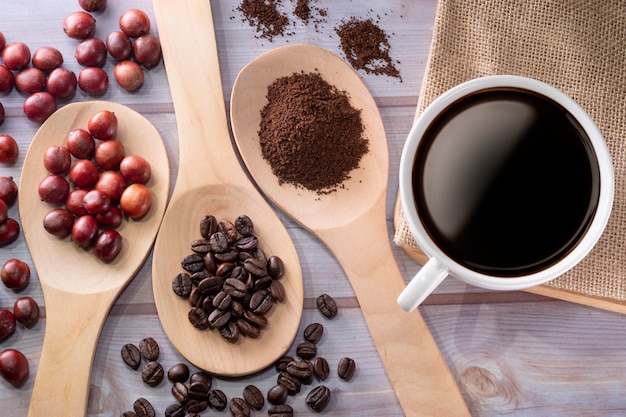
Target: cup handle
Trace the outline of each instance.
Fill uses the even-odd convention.
[[[405,311],[410,312],[417,308],[424,300],[448,275],[448,270],[434,258],[430,258],[428,261],[412,279],[398,297],[397,302]]]

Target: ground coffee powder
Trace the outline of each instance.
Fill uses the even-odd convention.
[[[279,10],[283,0],[243,0],[237,8],[242,14],[249,25],[255,27],[260,37],[265,38],[272,42],[274,36],[284,35],[286,28],[291,24],[288,16]]]
[[[360,111],[351,106],[347,92],[339,90],[324,80],[319,73],[311,73],[296,73],[290,76],[279,78],[268,87],[267,104],[262,110],[259,137],[263,157],[268,161],[280,184],[287,183],[324,194],[336,191],[350,176],[350,172],[358,167],[361,159],[369,150],[368,140],[363,135],[364,131]]]

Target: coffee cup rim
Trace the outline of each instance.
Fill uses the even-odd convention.
[[[448,270],[449,275],[479,287],[497,290],[519,290],[544,283],[559,276],[574,266],[588,254],[600,238],[608,222],[612,208],[614,193],[614,176],[610,153],[602,134],[598,127],[586,111],[573,99],[558,89],[546,83],[532,78],[514,75],[492,75],[469,80],[446,91],[425,108],[415,121],[409,133],[401,155],[399,174],[399,186],[401,203],[408,226],[421,250],[429,257],[437,259],[442,266]],[[412,175],[414,156],[426,130],[440,113],[453,103],[469,94],[483,90],[500,88],[521,89],[545,96],[561,105],[577,120],[588,135],[599,164],[600,180],[600,188],[598,205],[590,225],[584,236],[570,252],[557,262],[541,270],[517,277],[501,277],[484,274],[470,269],[459,264],[445,254],[430,237],[419,218],[412,196]]]

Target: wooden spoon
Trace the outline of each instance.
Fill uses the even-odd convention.
[[[244,68],[235,81],[231,99],[231,120],[236,143],[249,172],[269,199],[324,242],[340,262],[352,284],[372,336],[395,391],[407,416],[470,416],[465,403],[428,328],[418,312],[408,314],[397,305],[396,298],[406,285],[394,260],[385,218],[388,169],[388,152],[384,127],[375,102],[358,75],[337,56],[321,48],[309,45],[293,45],[278,48],[262,55]],[[266,104],[267,88],[275,79],[302,71],[307,72],[319,72],[324,79],[341,90],[348,91],[353,107],[360,109],[371,151],[362,160],[359,168],[351,173],[352,178],[345,183],[345,188],[324,196],[289,185],[279,185],[268,164],[262,156],[257,133],[260,122],[260,111]]]
[[[67,104],[58,110],[43,124],[34,137],[25,158],[19,188],[19,203],[22,228],[42,287],[46,313],[44,343],[38,367],[28,415],[34,417],[46,415],[65,416],[84,416],[86,412],[92,364],[99,335],[111,306],[144,262],[151,248],[165,209],[169,192],[169,164],[165,147],[158,132],[150,122],[134,110],[119,104],[101,101]],[[118,119],[118,139],[123,142],[126,154],[138,154],[151,163],[152,176],[147,184],[152,191],[153,201],[149,212],[139,220],[124,220],[118,230],[123,238],[123,248],[113,262],[107,264],[97,259],[93,253],[77,247],[69,238],[59,239],[46,232],[43,226],[43,218],[52,207],[39,199],[38,186],[47,173],[43,163],[44,152],[52,145],[64,145],[68,132],[76,128],[86,129],[89,117],[103,108],[113,111]]]
[[[273,363],[289,349],[299,328],[303,304],[303,283],[299,260],[291,238],[274,211],[251,183],[237,158],[228,127],[210,2],[205,0],[174,2],[170,0],[154,0],[153,4],[178,125],[180,156],[179,170],[174,192],[155,245],[153,260],[153,290],[158,313],[164,329],[172,343],[186,359],[198,367],[213,373],[231,376],[250,374],[264,368]],[[217,331],[197,330],[188,321],[189,301],[178,298],[172,291],[172,278],[182,271],[180,262],[184,256],[189,254],[191,241],[200,238],[199,224],[202,217],[208,214],[233,221],[241,214],[247,214],[252,220],[261,247],[267,255],[278,255],[285,264],[285,275],[281,280],[286,292],[285,301],[272,309],[268,317],[269,323],[258,339],[245,338],[236,344],[228,343]]]

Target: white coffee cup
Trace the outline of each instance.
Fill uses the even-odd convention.
[[[530,78],[508,75],[495,75],[470,80],[451,89],[432,102],[416,120],[409,134],[402,153],[399,172],[399,188],[402,207],[409,227],[421,250],[430,258],[398,297],[398,304],[408,312],[414,309],[449,275],[470,284],[491,290],[518,290],[544,283],[564,273],[584,258],[598,241],[608,221],[612,208],[614,189],[614,177],[610,154],[600,131],[588,114],[571,98],[559,90],[545,83]],[[505,271],[499,266],[489,266],[489,253],[481,254],[481,262],[472,263],[471,256],[457,256],[451,253],[466,255],[453,244],[457,241],[454,237],[466,226],[456,228],[455,222],[463,223],[463,219],[454,218],[456,208],[446,204],[447,200],[439,201],[439,194],[444,194],[454,201],[455,191],[445,193],[440,190],[418,191],[422,202],[417,204],[414,188],[418,184],[426,189],[430,185],[424,178],[433,178],[433,184],[445,184],[445,191],[451,190],[447,183],[457,186],[453,181],[468,180],[472,185],[481,182],[473,177],[482,178],[484,170],[500,173],[499,169],[488,167],[495,158],[490,158],[488,153],[464,143],[457,148],[448,146],[457,142],[446,138],[446,132],[457,132],[449,135],[458,140],[464,136],[464,120],[477,121],[466,116],[457,116],[463,113],[487,115],[484,124],[476,123],[466,131],[475,133],[476,143],[481,146],[489,140],[480,139],[488,136],[491,131],[483,126],[499,124],[505,132],[518,124],[518,119],[527,117],[526,112],[521,106],[519,112],[506,110],[510,104],[512,110],[517,104],[494,99],[494,104],[485,99],[488,104],[464,104],[468,100],[473,100],[486,92],[501,92],[505,95],[527,94],[564,111],[563,116],[556,119],[571,123],[586,136],[584,146],[589,155],[589,166],[593,168],[590,182],[589,207],[585,212],[587,216],[575,234],[573,228],[567,244],[568,249],[535,268],[531,262],[527,265],[515,267]],[[510,241],[504,240],[501,248],[493,242],[474,246],[466,244],[458,247],[479,251],[484,247],[503,254],[504,259],[517,259],[517,254],[507,253],[506,248],[516,241],[513,235]],[[537,231],[528,231],[529,236],[537,235],[537,241],[553,239],[552,228],[548,227]],[[569,159],[547,153],[545,157],[569,165]],[[457,197],[456,202],[464,206],[466,201],[478,199],[469,193],[466,198]],[[451,212],[440,216],[439,223],[427,219],[436,218],[438,214],[434,210]],[[420,150],[425,154],[429,151],[424,161],[417,162],[416,157]],[[434,228],[433,224],[452,230],[448,235]],[[495,236],[505,230],[498,227],[490,227]],[[450,158],[438,148],[452,150],[454,155]],[[477,213],[476,205],[466,209],[467,213]],[[499,114],[500,109],[506,116],[501,120],[491,114]],[[419,164],[419,170],[414,185],[414,170]],[[502,190],[513,190],[513,186],[508,185]],[[552,207],[554,203],[546,204],[546,211]],[[490,187],[477,188],[483,193]],[[464,192],[463,186],[458,184],[459,192]],[[436,151],[444,157],[438,160]],[[523,192],[533,191],[534,187],[530,187]],[[496,144],[493,153],[499,152]],[[518,164],[525,167],[534,164]],[[483,236],[476,233],[468,236]],[[499,174],[494,174],[493,179],[498,178]],[[533,245],[528,245],[530,253]],[[550,141],[552,136],[545,134]],[[518,152],[517,146],[511,148]],[[544,165],[549,168],[551,162]],[[544,224],[538,221],[532,224]],[[505,143],[498,139],[497,143]],[[503,157],[501,161],[509,161]],[[452,179],[447,179],[448,173]],[[536,137],[525,133],[529,137]]]

